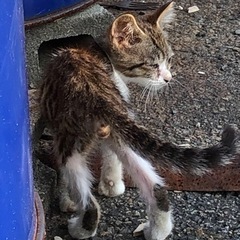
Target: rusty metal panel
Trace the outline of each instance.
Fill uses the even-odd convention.
[[[166,179],[166,183],[169,190],[173,190],[184,191],[182,190],[191,191],[240,191],[240,157],[239,161],[231,165],[217,168],[210,172],[201,176],[195,176],[187,174],[176,174],[165,171],[160,170],[162,176]]]
[[[210,172],[201,176],[195,176],[188,174],[178,174],[171,172],[163,170],[160,166],[155,166],[155,167],[161,176],[164,177],[168,190],[185,191],[240,191],[240,155],[234,162],[233,164],[227,166],[214,169]],[[92,164],[94,176],[98,179],[100,175],[100,168],[101,170],[100,163],[101,161],[99,157],[97,157],[94,164]],[[129,176],[125,175],[125,182],[127,187],[135,187]]]
[[[201,176],[196,176],[188,174],[179,174],[164,170],[160,166],[154,166],[158,172],[165,180],[168,190],[185,191],[240,191],[240,155],[232,162],[234,163],[227,166],[215,168],[210,172]],[[48,153],[52,152],[51,151],[51,146],[43,144],[41,148],[45,149],[45,151],[36,153],[37,157],[45,164],[54,169],[57,169],[56,161],[54,159],[53,155]],[[101,172],[101,155],[97,154],[90,165],[92,169],[93,174],[96,180],[98,180],[100,176]],[[125,182],[127,187],[134,187],[134,184],[129,176],[125,174]]]

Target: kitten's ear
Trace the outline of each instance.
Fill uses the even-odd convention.
[[[170,23],[171,23],[174,18],[174,1],[173,3],[172,1],[167,3],[162,6],[151,15],[149,15],[147,19],[151,24],[161,28],[163,29],[164,28]]]
[[[141,39],[145,34],[140,28],[138,25],[134,16],[130,14],[124,14],[116,18],[111,27],[110,32],[113,44],[120,48],[130,48],[134,45],[142,41],[141,40]]]

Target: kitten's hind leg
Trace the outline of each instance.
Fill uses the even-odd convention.
[[[154,204],[150,204],[147,209],[147,212],[149,219],[144,229],[144,234],[146,239],[149,240],[162,240],[164,239],[171,233],[173,226],[170,207],[167,195],[167,190],[163,187],[159,185],[155,185],[154,190],[154,196],[156,201]]]
[[[96,199],[91,194],[90,199],[90,201],[86,209],[79,212],[79,215],[68,220],[68,229],[70,234],[73,238],[80,239],[85,239],[91,237],[93,237],[96,233],[100,217],[100,207]]]
[[[76,203],[76,209],[77,211],[76,216],[69,220],[68,229],[70,234],[73,238],[80,239],[85,239],[94,236],[96,232],[100,216],[100,210],[99,206],[94,198],[91,193],[91,187],[93,178],[91,173],[88,167],[85,155],[81,154],[76,150],[66,159],[66,164],[61,167],[61,174],[67,187],[69,191],[69,195],[74,203]],[[67,193],[63,192],[63,197]]]
[[[141,157],[137,154],[130,148],[126,146],[121,147],[115,147],[117,155],[122,162],[124,167],[128,172],[134,182],[139,188],[143,197],[147,203],[147,212],[149,220],[144,229],[144,235],[147,240],[164,240],[171,233],[173,226],[171,214],[171,210],[169,204],[167,196],[167,192],[164,188],[164,183],[160,177],[156,173],[150,163]]]
[[[69,190],[65,179],[62,172],[64,172],[64,170],[61,171],[61,168],[58,172],[58,188],[59,204],[60,210],[63,212],[76,212],[77,210],[77,204],[71,200],[69,193]]]
[[[104,195],[110,197],[114,197],[123,194],[125,190],[125,186],[123,180],[122,181],[123,176],[122,169],[122,164],[118,159],[117,155],[104,143],[103,143],[101,147],[101,149],[103,160],[101,171],[100,184],[99,182],[98,190],[99,194]]]

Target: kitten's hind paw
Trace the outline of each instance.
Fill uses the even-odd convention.
[[[153,205],[148,208],[147,211],[149,219],[149,222],[147,222],[144,228],[144,235],[146,239],[147,240],[164,240],[170,235],[173,228],[173,224],[171,215],[171,211],[167,195],[167,192],[165,188],[160,186],[161,185],[155,185],[154,190],[154,194],[156,201],[156,205]]]
[[[92,202],[88,209],[86,211],[82,211],[77,217],[74,217],[68,220],[68,229],[69,233],[73,238],[78,239],[86,239],[92,237],[96,234],[99,221],[100,217],[100,207],[96,200],[92,196]]]
[[[84,228],[83,227],[83,221],[81,217],[74,217],[68,220],[68,230],[70,235],[75,239],[87,239],[94,236],[96,234],[97,228],[97,227],[93,229],[88,230]]]
[[[72,212],[72,213],[77,211],[77,204],[74,203],[70,198],[71,197],[66,196],[62,197],[62,195],[59,203],[60,209],[63,212]]]
[[[123,181],[121,180],[119,180],[115,182],[113,180],[109,180],[105,179],[106,180],[101,180],[98,187],[98,192],[100,195],[104,195],[110,197],[114,197],[123,194],[125,190],[125,185]]]
[[[156,226],[152,227],[151,227],[149,222],[147,222],[144,227],[144,236],[146,240],[163,240],[168,239],[168,236],[170,236],[172,228],[172,224],[168,226],[164,229],[161,229]]]

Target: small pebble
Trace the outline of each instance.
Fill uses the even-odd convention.
[[[235,34],[240,35],[240,29],[236,29],[238,30],[235,30]]]
[[[196,125],[197,128],[200,128],[201,126],[200,122],[199,121]]]
[[[199,8],[197,6],[193,6],[188,8],[188,13],[193,13],[199,11]]]
[[[54,240],[63,240],[61,237],[57,236],[56,237],[55,235]]]

